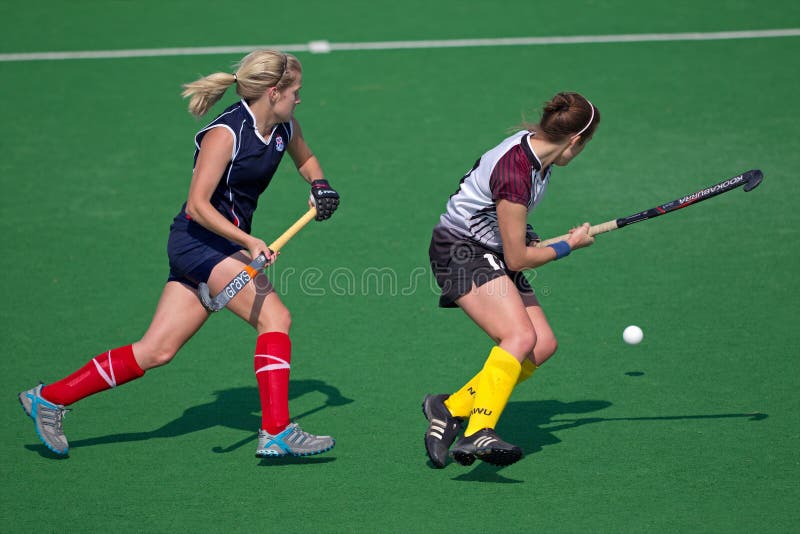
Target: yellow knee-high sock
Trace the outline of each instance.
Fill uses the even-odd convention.
[[[468,425],[464,435],[469,436],[484,428],[494,428],[516,384],[521,371],[521,364],[509,353],[496,345],[492,350],[479,376],[478,385]]]
[[[473,407],[475,394],[476,394],[481,371],[473,377],[459,390],[448,397],[444,403],[447,408],[454,417],[465,418],[469,417]],[[539,367],[529,359],[526,358],[522,363],[520,373],[516,383],[518,385],[531,377]]]
[[[517,380],[517,385],[523,382],[531,377],[538,368],[536,364],[529,359],[526,358],[521,365],[521,371]]]
[[[474,397],[476,393],[481,372],[480,372],[473,377],[460,389],[455,393],[451,394],[444,402],[446,407],[454,417],[468,418],[472,409]]]

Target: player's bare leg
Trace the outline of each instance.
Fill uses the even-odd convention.
[[[255,370],[262,402],[262,426],[259,430],[259,437],[256,455],[260,457],[304,456],[322,453],[334,447],[336,441],[329,436],[318,436],[305,432],[295,423],[290,422],[288,404],[288,390],[291,353],[291,343],[288,335],[291,325],[291,315],[265,274],[260,273],[228,303],[227,308],[253,326],[258,334],[255,358]],[[209,287],[215,292],[221,290],[250,260],[245,254],[239,253],[224,260],[215,267],[209,279]]]
[[[521,363],[532,352],[537,343],[537,334],[522,297],[511,279],[506,276],[501,276],[473,289],[456,302],[468,316],[495,341],[497,345],[512,355]]]
[[[522,372],[522,363],[536,346],[537,336],[521,295],[509,277],[503,276],[486,283],[460,298],[457,302],[467,315],[491,337],[496,343],[478,376],[478,382],[469,422],[463,437],[452,447],[451,454],[456,461],[464,465],[470,465],[476,458],[497,465],[508,465],[519,460],[524,455],[520,448],[504,441],[495,433],[494,428]]]
[[[557,348],[557,341],[544,313],[535,295],[531,294],[521,294],[526,311],[536,333],[536,344],[533,351],[527,354],[522,363],[522,369],[517,384],[529,379],[534,373],[538,367],[554,354]],[[472,409],[473,399],[477,387],[478,373],[459,390],[452,395],[428,396],[432,397],[446,397],[441,402],[449,414],[453,417],[461,419],[468,417]]]
[[[133,345],[134,356],[142,369],[146,370],[169,363],[178,351],[202,326],[208,318],[208,314],[199,301],[194,288],[176,281],[171,281],[166,284],[160,298],[154,315],[150,325],[141,339]]]
[[[68,454],[68,442],[63,431],[63,417],[68,411],[65,406],[87,396],[125,383],[143,375],[145,370],[167,363],[187,340],[198,330],[208,316],[199,302],[193,289],[176,282],[168,282],[164,288],[149,328],[141,340],[129,346],[114,349],[92,359],[88,364],[69,376],[49,386],[45,393],[43,384],[19,394],[19,399],[25,411],[34,421],[37,434],[45,445],[56,454],[63,456]]]
[[[537,367],[542,365],[546,361],[555,353],[558,347],[557,339],[537,298],[534,294],[523,294],[521,297],[530,321],[536,334],[536,343],[532,352],[528,355],[528,359],[532,361]]]
[[[289,311],[283,303],[265,274],[261,273],[249,283],[228,303],[227,308],[253,326],[259,334],[270,332],[280,332],[288,334],[291,326],[291,316]],[[221,290],[233,277],[237,275],[250,260],[244,253],[238,253],[220,262],[211,273],[208,283],[213,295]]]

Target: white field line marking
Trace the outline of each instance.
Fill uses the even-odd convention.
[[[540,37],[403,41],[368,42],[352,43],[329,43],[325,41],[312,41],[313,45],[307,44],[201,47],[144,49],[56,52],[10,53],[0,54],[0,62],[48,60],[95,59],[153,57],[191,55],[210,55],[247,53],[258,48],[271,48],[289,52],[319,52],[320,43],[327,43],[330,51],[386,50],[479,47],[551,45],[564,44],[653,42],[666,41],[690,41],[795,37],[800,36],[800,28],[696,33],[666,33]]]

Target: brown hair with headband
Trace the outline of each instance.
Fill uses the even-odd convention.
[[[552,142],[560,142],[566,139],[579,135],[581,145],[590,139],[600,121],[600,111],[587,99],[578,93],[572,92],[560,92],[549,101],[545,103],[542,110],[541,119],[538,124],[524,124],[525,128]]]

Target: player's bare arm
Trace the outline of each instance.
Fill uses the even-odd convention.
[[[288,146],[288,151],[301,175],[311,186],[311,194],[309,198],[309,207],[314,207],[317,211],[316,220],[321,221],[329,218],[338,207],[339,201],[339,194],[333,189],[325,178],[320,164],[303,138],[301,127],[296,119],[292,119],[293,129],[293,134]]]
[[[288,145],[288,151],[293,160],[298,171],[303,178],[309,183],[315,180],[324,179],[324,173],[318,160],[311,150],[305,140],[299,123],[296,119],[292,119],[293,136]]]
[[[208,319],[210,313],[226,308],[254,328],[257,334],[253,359],[261,411],[255,454],[260,458],[307,456],[328,452],[336,443],[331,436],[306,433],[289,415],[289,375],[292,364],[291,315],[263,268],[288,240],[313,218],[329,218],[339,198],[322,177],[321,170],[305,144],[296,144],[294,152],[303,176],[310,180],[314,206],[268,246],[250,233],[258,200],[272,181],[286,151],[286,143],[292,136],[290,121],[299,99],[303,68],[296,57],[274,49],[256,49],[236,64],[236,72],[214,72],[183,85],[182,96],[189,98],[188,109],[197,118],[205,116],[229,89],[235,89],[238,98],[194,136],[194,166],[187,200],[172,220],[166,249],[170,268],[155,312],[146,333],[139,340],[100,353],[71,374],[47,385],[41,383],[17,396],[45,446],[60,457],[68,456],[69,446],[61,425],[68,406],[84,398],[142,377],[148,369],[167,364]],[[244,258],[247,248],[252,257]]]
[[[536,268],[557,258],[556,250],[551,247],[526,246],[527,207],[521,204],[502,199],[497,202],[498,223],[503,244],[503,253],[508,268],[514,271]],[[589,224],[585,223],[579,227],[572,229],[566,241],[571,250],[588,246],[592,244],[594,239],[588,235]]]
[[[194,221],[217,234],[226,238],[247,248],[252,258],[264,253],[270,262],[273,255],[269,250],[265,242],[248,234],[237,227],[216,210],[210,201],[212,195],[231,158],[233,147],[233,137],[227,129],[219,127],[213,129],[206,134],[202,140],[190,186],[186,208],[186,212]]]

